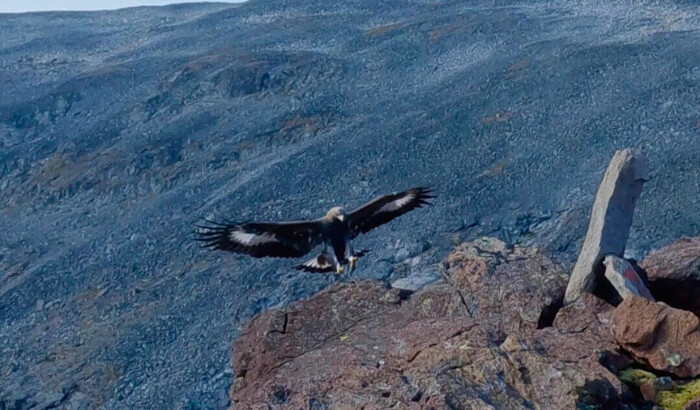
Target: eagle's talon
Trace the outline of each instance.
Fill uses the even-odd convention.
[[[356,267],[358,258],[354,256],[348,258],[349,263],[349,267],[350,271],[354,271]]]
[[[345,272],[345,268],[341,265],[338,264],[336,267],[336,274],[338,274],[339,275],[344,273]]]

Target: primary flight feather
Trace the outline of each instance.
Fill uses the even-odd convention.
[[[417,187],[400,192],[381,196],[348,213],[341,207],[331,208],[324,217],[309,221],[275,222],[251,222],[245,223],[206,221],[204,225],[198,225],[197,240],[203,242],[205,247],[250,255],[254,257],[300,257],[309,253],[317,246],[323,244],[324,248],[319,255],[297,266],[298,269],[313,272],[331,272],[342,273],[348,264],[351,270],[355,268],[357,259],[368,251],[354,251],[352,244],[353,239],[414,209],[430,204],[428,200],[435,197],[428,187]]]

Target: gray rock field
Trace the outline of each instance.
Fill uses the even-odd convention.
[[[626,252],[637,259],[679,237],[700,233],[700,4],[693,0],[574,0],[454,1],[402,0],[329,2],[322,0],[253,0],[240,4],[194,4],[103,12],[0,15],[0,408],[216,409],[230,406],[228,390],[231,384],[230,345],[241,325],[258,312],[311,296],[334,281],[372,278],[415,286],[438,278],[439,264],[456,242],[485,235],[543,248],[570,272],[583,240],[596,189],[614,151],[626,147],[638,149],[649,159],[651,175],[638,202]],[[202,250],[191,239],[193,224],[202,217],[275,220],[319,217],[333,205],[357,206],[380,194],[427,183],[439,193],[432,206],[411,213],[358,239],[356,247],[372,249],[351,277],[312,275],[291,269],[297,260],[252,259],[242,256]]]

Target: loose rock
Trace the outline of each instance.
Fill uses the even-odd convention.
[[[658,302],[653,302],[637,296],[631,296],[623,301],[613,312],[614,334],[616,342],[636,359],[649,364],[654,369],[670,373],[682,378],[696,377],[700,375],[700,320],[693,313],[673,308]]]
[[[648,276],[650,288],[657,298],[674,307],[694,312],[696,315],[700,315],[700,236],[691,238],[684,238],[673,243],[650,254],[641,264]]]
[[[604,264],[606,268],[605,272],[605,276],[621,297],[623,300],[632,295],[640,296],[649,300],[654,301],[653,297],[631,264],[624,259],[613,255],[607,255],[604,260]]]
[[[692,279],[700,281],[700,237],[693,237],[691,238],[683,238],[669,245],[651,253],[644,260],[641,265],[645,270],[650,281],[655,281],[663,279],[683,280],[688,279]]]

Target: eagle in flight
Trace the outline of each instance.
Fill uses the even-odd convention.
[[[412,210],[430,204],[427,199],[436,198],[428,187],[416,187],[405,191],[381,196],[348,213],[341,207],[332,207],[324,217],[315,220],[283,222],[250,222],[246,223],[205,221],[204,225],[197,225],[196,240],[203,242],[205,247],[250,255],[254,257],[301,257],[312,251],[317,245],[324,244],[321,254],[295,267],[308,272],[334,272],[340,274],[346,271],[345,266],[349,266],[350,271],[354,270],[358,259],[365,254],[366,250],[355,251],[352,246],[353,239]]]

